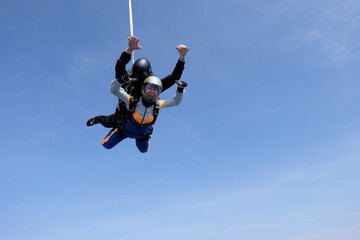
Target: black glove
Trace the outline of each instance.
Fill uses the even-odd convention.
[[[188,85],[187,84],[185,81],[176,81],[177,87],[178,85],[177,91],[182,93],[184,88]]]
[[[176,81],[176,83],[178,86],[178,88],[185,88],[187,85],[188,84],[184,81]]]
[[[124,83],[128,83],[130,80],[130,76],[126,74],[127,75],[123,75],[121,78]]]

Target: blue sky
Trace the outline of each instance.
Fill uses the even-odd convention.
[[[45,1],[3,0],[0,4],[0,88],[1,120],[0,185],[0,238],[8,240],[106,239],[193,240],[243,239],[252,240],[357,240],[360,236],[360,147],[360,84],[359,80],[360,44],[360,2],[349,0],[279,1],[225,1],[133,1],[134,33],[139,39],[143,49],[135,52],[135,58],[148,57],[155,73],[161,78],[171,72],[178,58],[176,45],[185,44],[190,47],[182,80],[190,83],[180,106],[163,110],[156,124],[148,154],[139,153],[133,140],[127,139],[111,150],[102,148],[101,141],[109,130],[101,126],[85,127],[86,120],[95,115],[112,113],[117,100],[109,91],[109,85],[114,76],[115,62],[127,45],[129,31],[128,1],[62,0]],[[163,94],[163,98],[171,98],[175,91],[174,87]]]

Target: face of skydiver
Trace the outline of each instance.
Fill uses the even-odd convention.
[[[151,84],[148,84],[145,89],[145,93],[148,97],[152,98],[152,99],[157,97],[158,95],[158,88],[155,86]]]

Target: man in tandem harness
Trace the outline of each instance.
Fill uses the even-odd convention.
[[[156,120],[159,112],[162,108],[170,107],[179,105],[182,100],[184,89],[187,85],[185,81],[177,82],[178,87],[175,95],[172,99],[162,100],[158,98],[162,90],[162,82],[157,76],[149,76],[144,81],[141,92],[141,97],[137,100],[135,100],[121,87],[123,83],[123,78],[120,78],[111,82],[110,90],[112,94],[118,97],[118,99],[125,103],[125,106],[128,111],[128,117],[119,128],[113,128],[102,141],[102,144],[105,148],[110,149],[126,138],[134,138],[136,141],[136,145],[139,151],[143,153],[147,152],[149,149],[149,139],[152,132],[152,126]]]
[[[129,133],[126,129],[125,124],[127,123],[131,124],[136,128],[143,128],[147,126],[139,123],[131,121],[137,104],[140,98],[135,98],[132,94],[132,90],[135,87],[130,83],[137,80],[130,78],[127,74],[121,78],[120,83],[123,82],[122,87],[128,93],[129,97],[129,105],[127,109],[125,102],[119,99],[118,106],[114,116],[118,115],[116,118],[118,126],[118,131],[121,132],[125,131]],[[145,139],[149,140],[153,131],[153,125],[155,124],[160,108],[158,101],[155,101],[153,111],[153,120],[149,127],[149,131],[141,135],[135,135],[138,137],[142,137]],[[127,116],[125,117],[119,117],[121,116]]]

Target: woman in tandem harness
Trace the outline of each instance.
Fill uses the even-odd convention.
[[[163,108],[179,105],[182,99],[184,88],[188,85],[183,81],[177,82],[178,87],[175,95],[172,99],[164,100],[157,99],[162,91],[162,82],[157,76],[150,76],[144,80],[141,92],[141,96],[139,100],[135,100],[120,86],[124,83],[121,77],[111,82],[110,89],[111,93],[116,96],[125,103],[128,110],[128,118],[122,127],[124,129],[113,128],[103,140],[102,144],[105,148],[110,149],[126,138],[134,138],[136,141],[136,145],[140,152],[144,153],[148,151],[149,147],[149,139],[152,132],[152,126],[155,122],[159,110]]]

